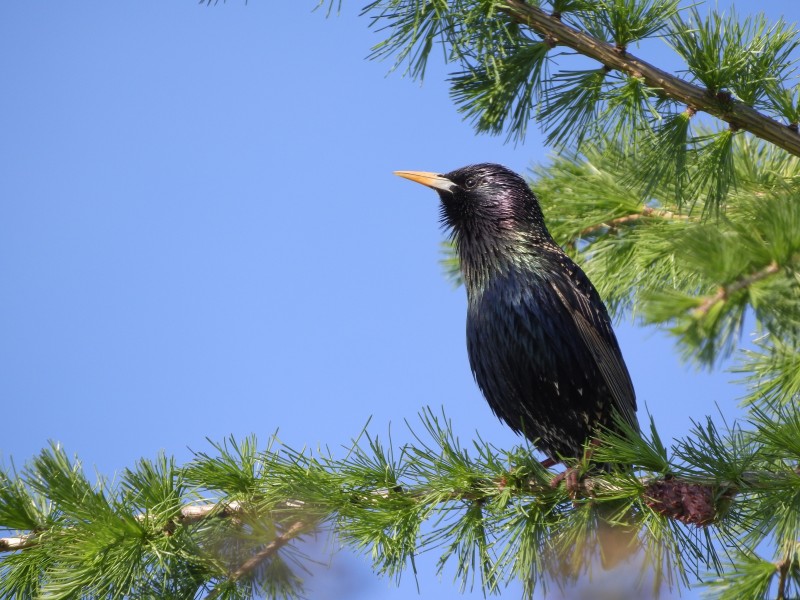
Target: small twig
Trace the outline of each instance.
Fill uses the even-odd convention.
[[[277,536],[263,548],[240,565],[228,578],[228,582],[235,582],[246,576],[259,567],[265,561],[275,556],[277,552],[291,541],[302,533],[306,526],[306,522],[302,520],[297,520],[281,534]],[[212,600],[218,596],[223,589],[219,587],[217,587],[206,596],[206,600]]]
[[[786,600],[786,587],[788,576],[791,566],[791,559],[788,556],[776,564],[776,567],[779,575],[776,600]]]
[[[762,269],[725,285],[719,287],[716,293],[706,297],[703,301],[693,312],[695,317],[703,317],[717,304],[725,301],[733,294],[747,288],[753,284],[780,272],[780,266],[774,259],[771,263]]]
[[[38,535],[35,533],[29,533],[24,535],[0,538],[0,552],[8,552],[27,549],[37,545],[38,543]]]
[[[630,214],[587,227],[580,232],[579,237],[585,237],[595,232],[606,228],[610,229],[614,229],[624,225],[632,223],[644,217],[660,218],[667,220],[688,220],[691,218],[687,215],[676,214],[672,211],[661,209],[655,209],[651,207],[643,207],[641,212]]]
[[[219,503],[213,503],[197,505],[188,505],[182,508],[178,520],[181,525],[188,525],[199,522],[213,514],[220,517],[230,517],[242,511],[244,507],[239,501],[233,501],[232,502],[220,505]],[[137,515],[137,520],[145,520],[146,514]]]
[[[283,533],[279,535],[268,544],[260,551],[243,563],[231,576],[231,580],[235,581],[240,579],[258,567],[264,561],[275,555],[279,550],[302,532],[306,525],[303,520],[297,520]]]

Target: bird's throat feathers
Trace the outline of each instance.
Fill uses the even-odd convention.
[[[469,295],[481,292],[495,278],[504,278],[524,273],[528,277],[544,276],[554,268],[561,251],[547,233],[512,230],[506,230],[489,236],[484,232],[472,232],[468,228],[452,231],[452,238],[459,256],[462,276]]]

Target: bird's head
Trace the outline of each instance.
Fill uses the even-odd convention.
[[[497,164],[484,163],[465,167],[443,174],[415,171],[396,171],[395,174],[435,189],[440,196],[443,224],[451,230],[458,243],[469,243],[471,239],[487,243],[490,239],[505,238],[509,235],[522,233],[547,235],[538,201],[523,178],[507,168]]]

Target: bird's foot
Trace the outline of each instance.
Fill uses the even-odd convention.
[[[582,489],[581,476],[579,467],[569,467],[569,468],[555,476],[550,482],[551,488],[555,489],[563,482],[568,493],[573,500],[577,498]]]

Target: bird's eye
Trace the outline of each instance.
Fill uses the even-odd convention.
[[[474,177],[468,177],[465,181],[465,187],[468,189],[474,188],[477,184],[477,179]]]

